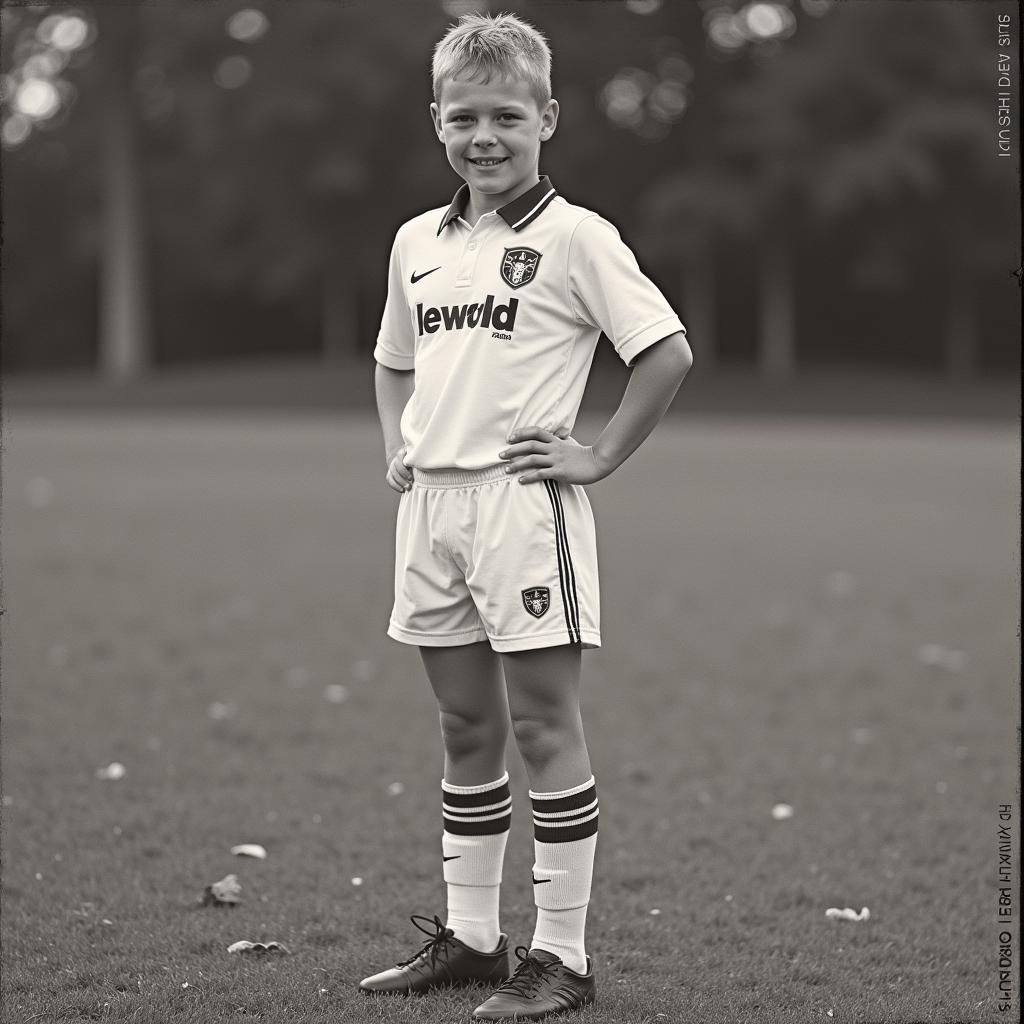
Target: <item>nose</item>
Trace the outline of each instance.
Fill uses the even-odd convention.
[[[487,148],[494,145],[496,141],[494,132],[488,121],[483,120],[478,120],[472,143],[479,148]]]

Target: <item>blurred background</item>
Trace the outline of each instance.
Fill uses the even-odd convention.
[[[431,47],[452,20],[468,10],[512,10],[537,24],[550,38],[562,122],[540,166],[567,198],[610,217],[684,318],[697,361],[685,402],[701,409],[784,402],[803,381],[804,400],[826,407],[904,410],[934,393],[934,411],[956,411],[958,404],[1015,414],[1019,358],[1019,155],[997,155],[998,14],[1017,11],[1011,3],[658,0],[611,2],[272,2],[9,5],[2,10],[3,280],[3,374],[7,402],[364,406],[372,403],[372,350],[383,304],[389,246],[398,224],[424,209],[446,204],[458,185],[429,122]],[[607,404],[617,398],[624,374],[609,346],[601,346],[588,401]]]

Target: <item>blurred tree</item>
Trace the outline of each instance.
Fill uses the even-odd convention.
[[[150,364],[153,349],[150,287],[140,166],[138,119],[133,93],[139,40],[140,9],[134,5],[114,6],[97,3],[92,12],[98,31],[98,59],[95,64],[103,105],[103,199],[104,223],[100,261],[99,360],[101,373],[112,379],[126,379],[138,376]]]
[[[679,264],[680,289],[687,330],[700,349],[702,365],[711,368],[718,360],[716,309],[718,294],[716,241],[720,235],[747,236],[755,232],[755,214],[749,199],[749,185],[742,177],[715,166],[706,153],[695,159],[686,172],[673,174],[663,179],[647,193],[643,204],[644,230],[644,249],[663,260],[670,258]]]
[[[856,229],[886,219],[910,226],[906,201],[917,198],[933,208],[934,236],[921,244],[938,245],[943,255],[948,299],[945,362],[951,373],[969,372],[977,363],[978,335],[971,294],[978,273],[1007,264],[1006,248],[997,242],[1010,170],[991,157],[991,58],[987,15],[962,4],[908,5],[859,4],[837,6],[821,22],[807,22],[782,51],[762,50],[756,60],[744,63],[724,88],[696,164],[665,176],[647,207],[648,222],[679,236],[677,251],[699,281],[698,263],[717,232],[738,232],[756,242],[758,258],[758,362],[765,375],[787,376],[795,367],[797,286],[791,241],[808,220]],[[862,244],[877,255],[893,234],[862,234]],[[914,246],[888,247],[888,262],[914,258]]]
[[[937,252],[947,302],[942,360],[950,374],[972,373],[977,367],[980,341],[974,288],[981,275],[997,272],[1014,260],[1007,248],[1012,233],[1001,231],[1016,172],[993,156],[991,14],[966,5],[942,4],[926,8],[914,5],[860,5],[842,9],[822,27],[821,38],[792,65],[813,83],[794,93],[783,87],[781,97],[805,116],[820,144],[808,155],[802,188],[814,217],[826,224],[848,223],[867,216],[877,226],[880,216],[910,231],[913,222],[906,215],[914,204],[929,207],[928,233],[917,247],[895,247],[896,258],[918,258],[930,251]],[[763,96],[756,98],[749,125],[768,116]],[[779,92],[780,73],[764,84],[768,93]],[[815,95],[814,80],[826,83],[826,92]],[[872,246],[872,235],[862,235],[864,245]]]
[[[382,278],[391,234],[399,219],[418,211],[408,186],[417,166],[416,154],[430,145],[428,55],[421,41],[444,28],[443,11],[426,4],[391,5],[404,24],[401,32],[371,4],[345,5],[311,0],[290,6],[235,2],[208,7],[159,5],[146,9],[148,43],[145,60],[157,89],[172,89],[175,110],[159,117],[166,140],[154,167],[154,186],[162,207],[161,232],[175,258],[198,258],[201,269],[216,283],[272,297],[290,295],[310,281],[319,281],[325,354],[351,354],[361,347],[357,315],[359,295],[367,273]],[[200,174],[179,174],[182,165],[201,168]]]
[[[154,351],[145,226],[151,226],[161,262],[178,288],[234,290],[261,302],[299,294],[313,281],[320,281],[321,307],[305,314],[323,324],[326,352],[352,352],[360,345],[356,317],[360,287],[368,273],[381,280],[395,223],[422,208],[411,182],[448,191],[443,157],[424,170],[420,155],[428,148],[437,157],[427,115],[429,50],[422,42],[442,32],[446,18],[440,7],[418,3],[393,4],[389,19],[373,4],[339,4],[317,0],[287,6],[241,0],[209,6],[168,0],[160,5],[93,4],[68,13],[90,25],[81,68],[70,71],[82,101],[61,111],[60,133],[83,174],[68,181],[79,193],[78,221],[96,241],[99,266],[99,363],[106,373],[129,376],[148,364]],[[41,147],[26,118],[13,107],[24,63],[44,47],[35,37],[39,26],[58,9],[39,5],[26,13],[5,10],[4,59],[5,146],[20,169],[40,161]]]
[[[92,66],[94,30],[80,12],[38,6],[1,9],[0,133],[4,151],[3,179],[4,265],[4,357],[6,365],[64,365],[95,361],[93,319],[97,298],[92,285],[98,232],[92,219],[81,214],[96,205],[99,173],[91,159],[98,131],[94,121],[86,131],[80,113],[83,82],[95,82],[96,70]],[[75,153],[83,157],[72,171]],[[8,258],[13,251],[23,255],[18,259]]]
[[[31,167],[51,173],[68,163],[68,144],[100,152],[100,160],[84,168],[84,185],[76,179],[72,186],[81,200],[93,187],[99,187],[102,228],[99,232],[98,360],[102,373],[116,380],[136,375],[149,364],[152,350],[152,324],[140,176],[138,126],[131,91],[137,44],[138,7],[98,5],[93,9],[40,4],[4,12],[4,102],[3,143],[20,170]],[[90,244],[89,217],[66,226],[71,251],[80,250],[83,239]],[[46,264],[50,274],[60,277],[69,254],[50,251]],[[77,100],[80,92],[88,96],[85,121]],[[46,137],[60,133],[65,141]]]

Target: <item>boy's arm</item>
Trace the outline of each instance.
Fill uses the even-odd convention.
[[[382,429],[387,466],[387,484],[397,491],[406,491],[411,485],[412,477],[403,460],[404,444],[400,427],[402,414],[414,391],[415,341],[407,298],[404,287],[405,275],[400,254],[404,227],[397,232],[390,254],[387,298],[374,351],[375,367],[375,389],[378,412]]]
[[[598,479],[604,478],[620,466],[642,443],[658,424],[669,407],[693,362],[692,352],[684,334],[676,333],[649,347],[638,355],[618,409],[592,447],[600,473]]]
[[[615,414],[592,446],[583,446],[570,437],[559,437],[544,429],[532,426],[519,429],[509,438],[510,446],[499,454],[502,459],[510,460],[507,472],[521,473],[519,481],[524,484],[550,479],[571,483],[592,483],[609,475],[631,455],[649,435],[665,413],[692,364],[692,354],[684,333],[677,332],[650,346],[637,355],[626,390]]]
[[[394,489],[400,491],[407,490],[413,480],[411,474],[400,457],[404,444],[400,426],[402,414],[414,391],[414,370],[394,370],[377,362],[375,372],[375,389],[378,413],[382,429],[387,465],[387,482]]]

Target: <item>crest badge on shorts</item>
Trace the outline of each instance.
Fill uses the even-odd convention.
[[[550,592],[548,587],[537,587],[525,589],[521,592],[525,610],[535,618],[543,617],[550,605]]]
[[[501,268],[501,277],[511,288],[516,289],[531,282],[535,276],[542,254],[533,249],[526,247],[505,248]]]

